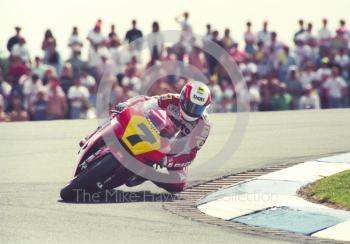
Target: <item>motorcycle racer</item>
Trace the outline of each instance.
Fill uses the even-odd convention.
[[[210,132],[210,125],[206,108],[211,104],[211,96],[209,88],[203,83],[199,81],[191,81],[186,84],[181,91],[180,94],[165,94],[151,98],[156,98],[157,102],[154,106],[157,106],[166,112],[167,116],[170,118],[174,125],[175,129],[177,132],[176,139],[185,138],[185,144],[182,140],[178,143],[174,145],[175,150],[171,153],[164,157],[160,164],[168,170],[177,170],[182,176],[183,181],[176,183],[165,183],[153,181],[156,185],[170,192],[179,192],[185,189],[187,181],[187,168],[195,158],[198,152],[204,144]],[[151,99],[150,97],[144,96],[138,96],[116,105],[114,113],[121,113],[125,108]],[[136,186],[148,180],[136,175],[130,178],[126,185],[129,186]]]

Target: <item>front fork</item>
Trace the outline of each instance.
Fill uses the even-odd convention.
[[[97,160],[101,159],[103,157],[109,153],[111,152],[109,148],[105,146],[96,151],[96,152],[92,154],[81,163],[78,165],[76,171],[74,175],[75,177],[80,174],[90,166],[88,165],[90,165]]]

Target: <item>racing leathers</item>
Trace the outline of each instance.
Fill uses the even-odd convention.
[[[180,113],[179,100],[179,94],[166,94],[154,97],[140,96],[130,99],[116,106],[118,111],[118,107],[122,106],[121,109],[126,106],[132,106],[140,102],[144,102],[153,98],[157,98],[157,104],[154,105],[164,110],[172,122],[177,132],[174,147],[170,155],[169,153],[162,163],[167,169],[169,171],[175,170],[182,175],[180,183],[166,183],[153,181],[156,185],[170,192],[178,192],[183,191],[187,183],[187,167],[195,158],[198,151],[204,144],[209,134],[210,126],[207,113],[205,112],[198,120],[190,122],[183,119]],[[178,138],[179,143],[176,142]]]

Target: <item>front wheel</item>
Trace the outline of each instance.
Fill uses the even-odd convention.
[[[86,192],[98,192],[104,189],[103,182],[109,178],[113,172],[115,170],[122,165],[115,159],[115,157],[110,153],[109,153],[97,162],[83,172],[75,178],[65,187],[61,190],[60,195],[63,201],[73,201],[77,199],[81,193]]]

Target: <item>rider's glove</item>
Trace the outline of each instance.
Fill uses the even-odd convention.
[[[113,112],[117,113],[121,113],[127,106],[127,104],[125,103],[119,103],[115,106],[115,110]]]

